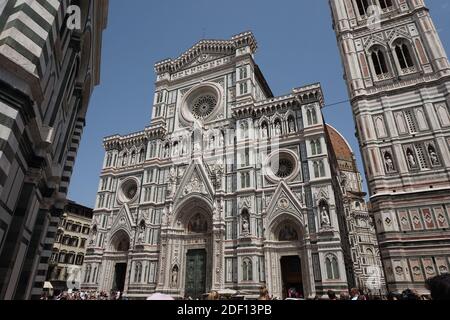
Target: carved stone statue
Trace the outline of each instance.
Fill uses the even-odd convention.
[[[432,164],[435,165],[435,166],[440,164],[439,158],[434,148],[430,146],[429,149],[429,154]]]
[[[171,279],[172,285],[172,286],[176,286],[178,283],[178,268],[175,266],[172,271]]]
[[[138,239],[138,244],[140,244],[144,243],[145,233],[145,225],[141,225],[139,232]]]
[[[417,165],[415,158],[411,150],[408,149],[407,154],[407,156],[410,167],[416,167]]]
[[[293,119],[291,117],[289,120],[289,131],[290,133],[294,133],[295,131],[295,124]]]
[[[275,127],[275,131],[277,136],[281,136],[282,132],[281,123],[279,122],[277,122]]]
[[[261,131],[262,131],[261,133],[263,138],[267,138],[268,134],[268,128],[266,124],[264,123],[262,126]]]
[[[169,186],[169,194],[170,196],[174,195],[176,191],[177,181],[177,175],[175,167],[173,167],[170,169]]]
[[[396,171],[395,170],[394,163],[390,154],[388,153],[386,153],[385,156],[385,161],[386,169],[388,173]]]
[[[320,209],[320,212],[322,223],[321,222],[322,227],[327,228],[331,227],[330,215],[329,217],[329,215],[327,206],[324,204],[323,204]]]
[[[94,245],[96,241],[97,235],[97,228],[94,226],[91,231],[91,236],[90,245]]]
[[[242,231],[244,235],[248,235],[250,232],[250,225],[247,217],[244,217],[243,220],[242,227]]]

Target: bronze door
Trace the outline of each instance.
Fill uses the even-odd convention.
[[[185,296],[190,297],[194,299],[201,298],[206,292],[206,250],[191,250],[187,252],[186,273],[186,283]]]

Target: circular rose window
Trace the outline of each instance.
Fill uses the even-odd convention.
[[[300,171],[299,162],[298,158],[294,152],[289,150],[282,150],[269,156],[268,160],[266,162],[265,169],[266,177],[274,182],[282,180],[290,180],[297,176]]]
[[[202,123],[215,120],[220,114],[223,97],[223,89],[217,83],[202,83],[195,86],[185,93],[181,103],[180,114],[180,121],[183,126],[192,126],[193,123],[198,121]]]
[[[217,100],[214,96],[210,95],[204,95],[206,96],[201,96],[195,100],[195,101],[192,107],[192,112],[195,118],[200,120],[204,119],[210,115],[214,110],[217,105]]]
[[[278,170],[274,171],[276,176],[280,178],[286,178],[290,176],[293,173],[294,169],[294,165],[290,159],[285,159],[287,158],[283,159],[280,159],[278,166],[274,166],[278,168],[276,169]]]
[[[119,200],[123,203],[127,203],[132,201],[136,198],[138,191],[138,184],[136,180],[134,179],[129,179],[122,183],[121,188],[120,186]]]

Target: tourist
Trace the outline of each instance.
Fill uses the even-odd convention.
[[[271,300],[270,298],[268,289],[264,286],[260,288],[260,295],[258,299],[259,300]]]
[[[352,301],[356,301],[360,299],[359,298],[360,293],[359,289],[355,288],[352,288],[350,292],[351,299]]]
[[[331,300],[336,301],[337,299],[336,293],[332,290],[329,290],[327,293],[329,300]]]
[[[431,299],[437,301],[450,301],[450,274],[446,274],[444,275],[437,276],[435,277],[427,280],[426,283],[426,287],[431,293]]]
[[[405,300],[406,301],[410,300],[412,301],[416,301],[420,300],[420,298],[418,294],[413,290],[409,289],[404,290],[401,295],[401,300]]]
[[[340,294],[340,300],[345,301],[349,300],[349,295],[348,291],[342,291]]]
[[[209,293],[207,299],[208,300],[219,300],[220,296],[219,298],[219,293],[217,291],[213,291]]]

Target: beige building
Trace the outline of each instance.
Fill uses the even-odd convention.
[[[48,277],[47,281],[50,282],[55,290],[62,290],[73,289],[77,286],[69,282],[77,279],[78,274],[83,264],[86,251],[87,243],[90,231],[90,225],[92,220],[93,210],[70,201],[66,207],[58,229],[49,265]]]

